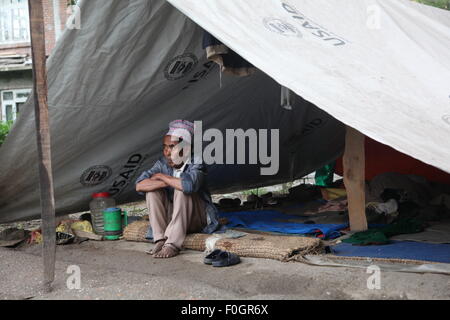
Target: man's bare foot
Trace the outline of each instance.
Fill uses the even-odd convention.
[[[158,253],[154,255],[154,258],[171,258],[176,256],[179,254],[179,250],[170,245],[165,245]]]
[[[146,251],[147,254],[154,255],[161,251],[165,243],[165,240],[161,240],[157,242],[156,243],[153,249],[151,250]]]

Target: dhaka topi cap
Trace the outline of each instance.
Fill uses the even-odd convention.
[[[174,136],[182,139],[190,144],[191,144],[192,138],[194,134],[194,125],[192,122],[185,120],[174,120],[176,121],[172,121],[169,125],[169,130],[167,134],[166,135]]]

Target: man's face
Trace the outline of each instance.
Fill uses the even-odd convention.
[[[173,159],[177,156],[176,155],[177,151],[178,153],[180,152],[176,146],[180,143],[179,138],[174,136],[166,135],[163,140],[163,153],[170,167],[180,167],[183,165],[181,164],[176,165]]]

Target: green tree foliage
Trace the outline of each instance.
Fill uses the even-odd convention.
[[[450,0],[412,0],[423,4],[424,4],[437,7],[443,9],[445,9],[450,10]]]
[[[9,133],[13,123],[14,122],[11,121],[7,122],[4,123],[2,121],[0,124],[0,146],[1,146]]]

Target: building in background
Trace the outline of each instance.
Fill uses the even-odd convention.
[[[0,110],[0,121],[14,121],[20,111],[21,106],[25,103],[31,92],[32,86],[32,72],[31,49],[28,4],[28,0],[0,0]],[[68,7],[68,0],[43,0],[44,7],[45,25],[46,51],[48,57],[51,53],[57,40],[64,29],[68,16],[67,5]]]

